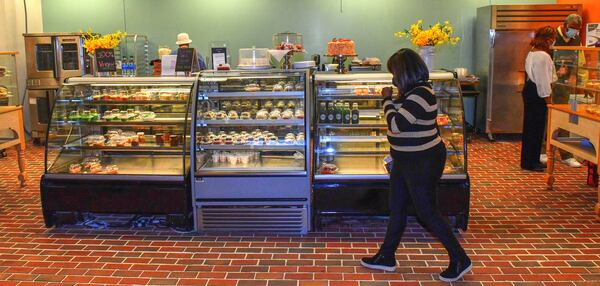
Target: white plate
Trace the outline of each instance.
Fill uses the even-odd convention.
[[[315,61],[301,61],[293,63],[293,68],[295,69],[299,69],[306,68],[315,67],[316,65]]]
[[[260,66],[251,66],[237,65],[238,69],[243,70],[263,70],[270,69],[271,67],[270,65]]]

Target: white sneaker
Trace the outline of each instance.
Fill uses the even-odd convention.
[[[563,160],[561,161],[565,164],[569,166],[575,168],[579,168],[583,165],[574,158],[568,158],[570,159]]]
[[[539,160],[541,164],[546,164],[548,160],[548,158],[546,154],[541,154]]]

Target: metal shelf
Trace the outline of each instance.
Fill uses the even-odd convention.
[[[320,101],[342,100],[351,100],[355,101],[362,100],[381,100],[384,98],[380,95],[361,95],[347,94],[331,95],[322,94],[318,96],[317,95],[317,100]]]
[[[234,99],[238,100],[249,99],[269,99],[273,98],[290,99],[303,99],[305,91],[286,91],[288,92],[280,91],[273,92],[265,91],[261,91],[259,92],[209,92],[198,96],[198,100],[203,99],[205,100],[214,98],[215,99]]]
[[[209,145],[203,144],[199,144],[201,145],[197,145],[197,150],[242,150],[265,151],[288,151],[286,150],[295,151],[305,151],[305,145],[291,144],[284,144],[272,145],[264,144],[260,145],[256,144],[250,145],[219,145],[213,144]]]
[[[88,122],[80,121],[76,122],[72,121],[55,121],[51,123],[60,126],[66,126],[70,125],[75,126],[153,126],[176,125],[180,125],[185,123],[184,119],[156,119],[153,121],[101,121],[94,121]]]
[[[183,105],[187,104],[187,101],[161,101],[157,100],[153,101],[137,101],[133,100],[127,101],[98,101],[83,99],[59,99],[55,101],[58,104],[73,104],[96,105]]]
[[[201,120],[196,123],[198,127],[223,126],[304,126],[305,122],[304,119],[268,120],[242,120],[239,119],[235,120]]]
[[[376,128],[380,129],[387,128],[387,124],[383,123],[363,124],[337,124],[323,123],[319,123],[318,126],[319,129],[371,129]]]
[[[156,152],[170,152],[177,151],[181,152],[183,150],[183,146],[175,146],[175,147],[164,145],[159,145],[141,144],[138,146],[105,146],[97,147],[75,144],[64,145],[63,149],[68,150],[89,150],[108,151],[112,151],[143,152],[151,151]]]
[[[320,142],[325,143],[383,143],[387,142],[387,136],[321,136]]]

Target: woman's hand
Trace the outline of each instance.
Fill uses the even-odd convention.
[[[382,89],[382,95],[384,98],[387,97],[391,97],[393,93],[392,87],[386,87]]]

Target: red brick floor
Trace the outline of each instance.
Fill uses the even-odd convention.
[[[167,229],[118,229],[98,230],[75,226],[47,229],[43,226],[40,205],[38,185],[43,166],[43,148],[30,146],[27,153],[30,182],[24,190],[17,187],[15,152],[11,150],[8,158],[0,159],[0,285],[85,285],[128,284],[154,285],[311,286],[360,286],[445,285],[436,281],[437,274],[447,263],[447,256],[437,243],[412,220],[398,252],[399,268],[394,274],[364,269],[357,262],[360,257],[376,251],[384,230],[384,221],[373,219],[350,219],[330,221],[324,231],[303,236],[254,236],[181,234]],[[593,208],[597,196],[594,189],[585,185],[585,170],[559,166],[556,191],[545,190],[543,174],[523,172],[518,168],[519,145],[514,142],[490,142],[478,140],[470,145],[469,167],[472,180],[471,218],[468,231],[459,236],[476,264],[474,270],[459,285],[600,285],[600,223],[594,221]]]

